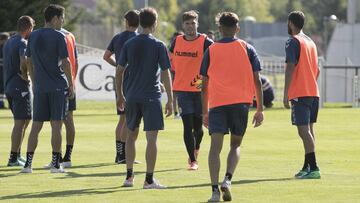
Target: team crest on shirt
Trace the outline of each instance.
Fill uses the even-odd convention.
[[[202,79],[200,75],[197,75],[191,82],[190,84],[191,86],[195,86],[197,89],[201,89],[202,85]]]

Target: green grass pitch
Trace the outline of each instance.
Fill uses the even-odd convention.
[[[181,120],[175,120],[171,117],[166,119],[165,124],[166,130],[159,133],[158,142],[158,158],[156,166],[155,177],[169,188],[165,190],[142,190],[145,173],[145,146],[146,142],[144,133],[140,132],[137,144],[137,159],[143,163],[135,166],[135,188],[122,188],[121,185],[125,177],[125,165],[114,165],[115,148],[114,133],[118,117],[114,114],[115,110],[115,102],[79,102],[75,117],[77,133],[72,157],[73,165],[65,174],[50,174],[48,170],[42,169],[43,165],[48,164],[51,158],[50,133],[49,123],[46,123],[39,137],[39,142],[33,161],[34,174],[18,174],[20,168],[12,168],[6,167],[10,145],[10,135],[13,123],[10,111],[6,110],[0,110],[0,202],[80,202],[206,202],[211,193],[207,159],[210,138],[206,130],[201,147],[199,163],[200,167],[198,171],[187,171],[187,156],[182,137],[182,127]],[[322,180],[294,180],[293,176],[303,164],[303,148],[295,128],[290,123],[290,111],[278,108],[265,111],[265,120],[263,125],[255,130],[250,124],[241,147],[241,159],[234,175],[232,188],[233,202],[360,202],[360,109],[332,107],[328,107],[320,110],[318,122],[315,126],[317,142],[317,158],[322,174]],[[226,136],[222,153],[222,165],[220,174],[221,180],[224,174],[226,157],[229,147],[229,136]],[[23,156],[26,149],[28,130],[23,145]],[[63,150],[65,146],[65,133],[63,133]],[[253,110],[248,117],[253,117]]]

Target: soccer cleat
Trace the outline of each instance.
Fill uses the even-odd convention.
[[[133,187],[134,183],[134,176],[131,177],[125,180],[122,186],[123,187]]]
[[[43,166],[44,169],[49,169],[53,167],[52,162],[51,162],[48,164]]]
[[[32,173],[33,171],[31,167],[25,167],[27,168],[23,168],[20,172],[21,173]]]
[[[213,191],[212,193],[212,197],[211,195],[210,199],[208,199],[208,202],[220,202],[220,191],[216,190],[218,191]]]
[[[23,166],[26,164],[18,159],[14,162],[10,162],[10,159],[7,165],[9,167]]]
[[[153,179],[153,183],[152,184],[148,184],[145,180],[143,187],[143,189],[166,189],[167,187],[163,185],[160,184],[157,180]]]
[[[53,173],[65,173],[65,171],[62,165],[60,165],[59,168],[53,167],[53,165],[50,169],[50,172]]]
[[[307,170],[300,170],[299,172],[295,174],[295,178],[299,179],[303,176],[307,174],[309,171]]]
[[[19,156],[16,158],[20,161],[25,163],[26,161],[26,159],[24,157],[20,156]]]
[[[224,201],[230,201],[232,200],[231,191],[230,192],[231,188],[231,181],[227,178],[225,177],[222,183],[220,188],[222,192],[222,197]]]
[[[198,170],[199,167],[197,162],[195,161],[193,162],[191,162],[188,168],[188,170]]]
[[[126,164],[126,159],[120,159],[122,160],[118,159],[116,163],[119,164]]]
[[[61,163],[62,167],[64,168],[68,168],[72,167],[72,162],[70,161],[65,161]]]
[[[321,177],[321,175],[320,170],[315,170],[311,171],[304,175],[298,178],[301,179],[320,179]]]

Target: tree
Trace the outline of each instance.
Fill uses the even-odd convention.
[[[175,31],[176,30],[175,25],[179,8],[176,0],[149,0],[149,6],[154,7],[157,11],[159,16],[158,23],[155,35],[157,37],[166,43],[170,38]]]
[[[321,0],[304,1],[294,0],[269,0],[271,4],[270,10],[276,21],[280,21],[285,22],[287,21],[288,13],[295,10],[299,10],[303,11],[306,17],[306,21],[304,29],[307,33],[312,34],[321,34],[324,29],[324,17],[327,17],[333,14],[337,16],[340,19],[346,19],[346,12],[347,2],[344,0],[325,0],[327,1]]]
[[[205,32],[209,29],[216,29],[217,27],[215,23],[215,17],[217,13],[224,11],[228,11],[235,12],[239,16],[240,20],[246,16],[252,16],[256,18],[260,22],[269,22],[273,21],[273,18],[269,11],[270,11],[270,4],[269,0],[259,0],[255,1],[247,0],[213,0],[209,1],[203,0],[195,4],[190,4],[192,3],[186,4],[191,8],[183,8],[183,10],[190,10],[194,9],[199,11],[199,32]],[[180,27],[180,23],[176,24]]]
[[[35,20],[36,24],[35,28],[42,27],[44,24],[43,9],[47,7],[50,3],[53,4],[58,4],[64,6],[66,10],[70,5],[70,0],[16,0],[18,1],[10,0],[0,0],[0,31],[16,31],[17,22],[18,18],[24,15],[29,15]],[[72,16],[73,12],[66,12],[66,16],[67,20],[65,22],[65,27],[71,30],[76,22],[80,14],[78,13]]]
[[[112,29],[114,33],[114,27],[124,27],[123,22],[123,17],[125,13],[129,10],[134,9],[134,5],[132,0],[120,0],[116,1],[112,0],[98,0],[96,4],[96,7],[98,16],[101,20],[103,22],[107,25],[112,28]]]

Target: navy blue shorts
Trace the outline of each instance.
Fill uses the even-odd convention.
[[[200,117],[202,114],[202,105],[201,92],[186,92],[179,91],[175,92],[177,98],[179,109],[180,115],[193,114],[194,112],[195,116],[196,116]]]
[[[209,133],[210,135],[214,133],[228,134],[230,129],[231,134],[243,136],[245,133],[247,126],[248,120],[249,104],[239,103],[241,104],[234,104],[216,107],[209,110]]]
[[[31,101],[30,92],[29,90],[25,90],[21,91],[22,90],[16,90],[16,91],[9,93],[6,94],[7,99],[9,103],[9,108],[11,109],[13,116],[15,120],[30,120],[31,118]]]
[[[299,126],[303,125],[307,125],[311,123],[315,123],[317,120],[318,111],[319,107],[319,98],[317,97],[301,97],[299,98],[290,100],[292,105],[291,108],[292,111],[291,116],[292,124],[295,125]]]
[[[53,120],[55,121],[60,120],[64,120],[66,117],[68,109],[68,92],[65,90],[61,90],[59,91],[44,93],[35,93],[34,96],[34,102],[33,106],[34,110],[33,113],[33,120],[36,121],[40,121],[40,122]]]
[[[76,109],[76,96],[75,94],[73,99],[69,99],[68,102],[69,102],[68,107],[68,111],[75,111]]]
[[[141,118],[143,118],[144,126],[144,131],[148,131],[163,130],[164,128],[164,124],[163,117],[161,100],[159,99],[150,99],[150,100],[142,102],[131,102],[127,101],[126,104],[126,117],[127,127],[131,130],[133,131],[140,126]]]

